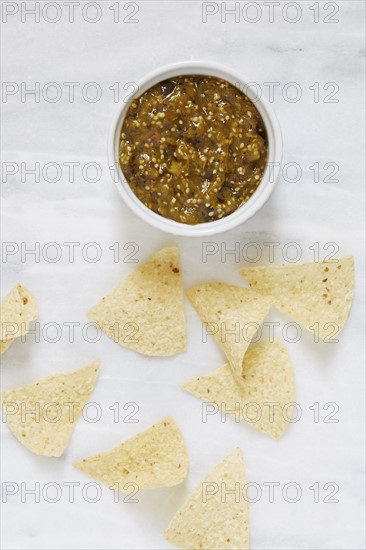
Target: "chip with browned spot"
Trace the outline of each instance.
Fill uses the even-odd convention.
[[[74,467],[103,483],[109,487],[113,486],[121,492],[130,492],[134,485],[136,491],[161,487],[170,487],[181,483],[187,475],[189,461],[186,447],[182,434],[173,418],[167,417],[111,450],[74,462]]]
[[[275,307],[292,318],[298,323],[310,330],[317,336],[326,341],[336,338],[345,325],[352,304],[354,292],[354,257],[345,257],[339,260],[285,265],[268,265],[251,268],[242,268],[240,273],[255,291],[263,295],[272,296],[275,301]]]
[[[0,354],[7,350],[17,337],[23,336],[29,331],[30,323],[36,319],[38,315],[38,309],[37,304],[33,296],[28,289],[18,283],[5,297],[1,302],[0,311]]]
[[[184,303],[181,271],[179,259],[179,251],[177,247],[169,247],[159,251],[137,268],[109,294],[88,312],[88,318],[99,325],[102,330],[111,338],[122,346],[150,356],[169,356],[177,354],[185,350],[186,344]]]

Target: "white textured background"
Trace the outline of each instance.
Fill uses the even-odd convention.
[[[18,281],[29,287],[39,302],[41,328],[51,321],[64,328],[57,344],[29,335],[26,343],[16,342],[3,357],[2,382],[4,390],[59,371],[73,370],[98,357],[102,360],[100,379],[92,397],[102,408],[102,419],[95,424],[80,419],[65,456],[58,460],[34,456],[21,446],[2,424],[2,481],[18,483],[19,492],[2,505],[3,547],[7,549],[161,549],[171,547],[161,536],[172,516],[203,476],[237,445],[244,450],[248,481],[260,484],[264,495],[251,506],[250,547],[261,549],[305,549],[354,550],[363,548],[364,327],[363,322],[364,239],[363,230],[364,174],[363,109],[363,2],[349,1],[319,5],[320,22],[314,23],[313,2],[301,2],[301,16],[297,24],[284,21],[282,9],[292,18],[295,12],[283,2],[276,7],[274,23],[268,21],[268,8],[261,4],[262,16],[258,23],[235,22],[232,16],[222,23],[219,13],[202,23],[202,2],[138,2],[137,23],[113,22],[112,2],[99,2],[102,18],[93,25],[82,19],[83,0],[75,8],[75,22],[70,24],[65,2],[58,2],[62,18],[52,25],[42,18],[38,24],[29,15],[23,24],[19,12],[2,24],[2,79],[20,86],[56,82],[62,87],[62,99],[54,103],[28,96],[22,103],[20,93],[2,98],[3,162],[25,163],[26,168],[55,161],[63,167],[60,181],[52,183],[29,176],[22,183],[20,171],[2,182],[2,239],[20,246],[57,242],[64,253],[57,263],[28,256],[23,263],[19,252],[2,260],[2,297]],[[246,261],[215,255],[201,262],[202,241],[170,237],[145,225],[124,207],[111,181],[107,168],[106,143],[110,122],[117,108],[110,86],[118,82],[124,97],[123,86],[160,66],[177,60],[205,60],[219,61],[241,73],[245,79],[259,83],[268,96],[264,82],[277,82],[274,106],[284,132],[284,163],[297,162],[302,168],[301,180],[291,183],[281,178],[273,196],[259,213],[242,227],[211,240],[228,248],[257,241],[263,253],[260,263],[268,263],[268,254],[263,242],[278,241],[276,260],[281,262],[283,246],[294,240],[302,247],[302,259],[313,259],[312,245],[319,243],[320,259],[333,250],[324,248],[329,241],[339,245],[339,254],[356,256],[356,294],[350,317],[338,344],[314,343],[308,333],[296,344],[287,344],[296,371],[297,399],[303,413],[300,422],[291,425],[281,441],[274,442],[245,425],[215,416],[201,423],[201,402],[179,390],[179,383],[222,365],[224,356],[212,341],[203,344],[199,319],[187,302],[188,352],[171,359],[147,358],[121,348],[104,336],[95,344],[85,341],[78,326],[71,344],[64,322],[86,323],[85,311],[136,265],[124,261],[126,242],[138,243],[137,260],[142,260],[160,247],[175,243],[180,246],[185,287],[211,279],[241,284],[237,270]],[[114,503],[112,494],[106,487],[98,503],[84,502],[81,491],[90,480],[71,467],[71,461],[112,447],[168,414],[175,417],[187,441],[191,462],[189,477],[181,487],[138,494],[139,503]],[[59,483],[63,493],[58,503],[36,502],[31,495],[21,502],[20,485],[23,481],[29,489],[33,484]],[[137,402],[139,423],[113,422],[112,403],[123,404]],[[91,104],[82,98],[81,89],[87,82],[97,82],[103,91],[100,101]],[[103,176],[95,183],[86,182],[80,170],[88,161],[100,164]],[[297,503],[286,502],[280,491],[287,482],[298,482],[303,494]],[[103,251],[101,260],[92,264],[81,256],[81,247],[96,241]],[[303,95],[296,104],[285,100],[281,92],[288,82],[296,82]],[[338,183],[324,183],[326,162],[339,163]],[[337,423],[324,423],[324,404],[338,403]],[[323,502],[329,491],[322,488],[328,481],[339,485],[338,503]],[[339,87],[334,104],[323,101],[333,88],[323,89],[331,81]],[[70,263],[64,242],[79,242],[74,261]],[[64,82],[78,82],[74,103],[70,103]],[[79,482],[74,503],[70,503],[65,482]],[[281,483],[271,504],[265,482]],[[120,242],[122,260],[115,264],[110,246]],[[65,162],[80,162],[70,183]],[[319,402],[321,422],[315,424],[310,406]],[[320,502],[316,504],[310,486],[320,483]],[[321,166],[319,182],[314,182],[312,167],[317,161]],[[334,5],[338,6],[337,23],[323,22],[332,13]],[[313,83],[319,82],[320,102],[314,102]],[[120,19],[133,10],[120,2]],[[288,319],[272,314],[281,324],[280,331]]]

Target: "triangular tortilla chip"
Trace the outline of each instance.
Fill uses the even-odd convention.
[[[1,320],[0,327],[0,352],[3,353],[16,338],[26,334],[29,330],[30,323],[36,319],[38,315],[38,310],[36,302],[30,291],[18,283],[6,296],[2,301],[0,307],[0,316]]]
[[[250,346],[245,355],[241,383],[233,377],[231,367],[227,364],[206,375],[190,380],[182,385],[182,389],[207,402],[215,404],[225,419],[226,414],[234,416],[236,422],[246,421],[255,428],[275,439],[280,438],[288,425],[292,415],[292,404],[295,399],[295,392],[294,373],[290,358],[280,341],[276,340],[274,342],[254,345]]]
[[[94,387],[98,374],[100,361],[95,361],[76,371],[69,373],[57,374],[28,385],[3,392],[2,396],[3,408],[6,416],[5,421],[14,435],[23,445],[36,454],[40,455],[57,457],[61,455],[67,446],[77,421]]]
[[[173,418],[167,417],[145,431],[138,434],[110,451],[101,453],[74,463],[73,466],[110,487],[118,484],[119,492],[131,492],[131,483],[136,485],[137,490],[149,489],[174,486],[182,482],[187,474],[189,460],[186,447],[181,433]]]
[[[188,291],[187,296],[205,324],[207,333],[212,334],[224,351],[236,377],[241,377],[243,359],[246,351],[261,324],[268,313],[273,303],[273,298],[264,297],[248,289],[221,283],[209,283],[192,288]]]
[[[146,262],[136,269],[107,296],[88,312],[88,317],[91,321],[96,322],[107,335],[123,346],[150,356],[170,356],[184,351],[186,346],[184,305],[180,263],[179,262],[179,250],[175,246],[161,250],[149,258]]]
[[[195,490],[190,498],[176,514],[171,521],[164,535],[171,544],[179,548],[188,549],[219,550],[229,549],[236,550],[246,550],[248,546],[248,529],[249,519],[248,504],[245,498],[245,474],[242,453],[240,449],[236,449],[221,463],[215,467]]]
[[[315,262],[287,265],[271,265],[241,269],[240,273],[255,291],[265,295],[272,295],[275,300],[275,306],[281,311],[286,314],[324,340],[333,339],[339,334],[346,322],[352,302],[354,293],[354,257],[346,257],[334,262]]]

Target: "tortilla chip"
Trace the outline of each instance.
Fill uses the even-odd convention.
[[[250,346],[244,357],[242,379],[239,383],[233,376],[231,367],[227,364],[206,375],[191,380],[181,385],[182,389],[207,402],[215,404],[221,412],[223,419],[228,414],[234,416],[236,422],[245,421],[258,430],[275,439],[281,438],[291,419],[292,405],[295,400],[295,392],[294,373],[290,358],[280,341],[276,340],[274,342],[254,345]]]
[[[14,287],[2,301],[0,308],[0,316],[1,320],[0,327],[0,339],[2,342],[13,341],[18,337],[26,334],[29,330],[30,323],[36,319],[38,315],[38,310],[36,302],[29,290],[19,284]],[[1,345],[1,353],[10,346]]]
[[[69,373],[57,374],[43,379],[35,383],[9,390],[2,393],[3,408],[6,417],[5,421],[15,437],[26,447],[35,454],[47,456],[60,456],[67,446],[77,421],[94,387],[98,374],[100,361],[95,361],[76,371]]]
[[[97,323],[106,334],[121,345],[150,356],[170,356],[184,351],[186,347],[184,303],[178,247],[169,247],[161,250],[155,254],[133,272],[108,295],[88,312],[88,318],[92,321]]]
[[[176,514],[171,521],[164,535],[171,544],[179,548],[188,549],[221,550],[227,549],[238,550],[246,550],[248,546],[248,531],[249,517],[248,504],[245,498],[245,474],[242,453],[240,449],[236,449],[221,463],[215,467],[199,486],[195,490],[190,498]]]
[[[240,273],[255,291],[265,295],[270,295],[274,297],[276,307],[282,312],[293,318],[296,322],[320,336],[324,340],[336,338],[344,326],[349,314],[354,294],[354,257],[346,257],[334,262],[316,262],[288,265],[271,265],[241,269]]]
[[[131,492],[131,484],[136,484],[137,490],[176,486],[184,480],[187,474],[189,460],[186,447],[181,433],[173,418],[167,417],[145,431],[140,433],[108,452],[100,453],[94,456],[73,463],[74,467],[82,471],[106,485],[110,487],[118,484],[119,492]]]
[[[224,351],[235,375],[240,378],[241,374],[244,355],[250,343],[271,307],[273,303],[273,298],[264,297],[248,289],[229,285],[222,283],[208,283],[188,290],[187,296],[199,314],[206,327],[206,332],[213,335]]]

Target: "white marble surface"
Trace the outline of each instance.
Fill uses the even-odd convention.
[[[363,2],[339,1],[338,23],[324,23],[323,18],[333,10],[320,5],[320,23],[314,23],[313,2],[301,2],[301,19],[295,24],[283,20],[284,1],[275,10],[274,23],[268,21],[268,8],[261,4],[262,18],[256,23],[220,19],[220,12],[203,23],[201,2],[138,2],[137,23],[113,23],[112,1],[98,2],[103,16],[94,25],[81,19],[82,0],[75,10],[75,23],[69,23],[65,2],[59,2],[61,18],[57,23],[34,22],[29,15],[22,24],[19,11],[3,24],[3,80],[20,86],[57,82],[63,91],[61,101],[54,103],[28,96],[23,103],[19,92],[3,101],[3,162],[31,165],[58,162],[62,168],[61,180],[54,183],[28,176],[23,183],[19,172],[2,181],[3,240],[31,248],[38,241],[45,256],[38,262],[17,252],[2,263],[2,296],[19,280],[33,291],[39,302],[41,328],[52,321],[62,327],[61,339],[55,343],[29,336],[25,345],[18,342],[3,356],[2,383],[4,390],[58,371],[72,370],[99,356],[102,361],[101,376],[92,398],[102,409],[102,419],[94,424],[81,418],[65,456],[60,459],[38,458],[19,445],[2,423],[2,481],[18,483],[19,492],[2,505],[3,547],[7,549],[159,549],[171,547],[161,536],[171,517],[203,476],[237,445],[244,450],[248,482],[259,483],[264,495],[251,506],[250,547],[260,549],[303,549],[354,550],[363,548],[363,423],[364,414],[363,287],[364,274],[363,203],[364,199],[363,144]],[[303,412],[300,422],[291,425],[281,441],[274,442],[245,425],[213,417],[206,423],[201,422],[201,402],[179,390],[179,383],[223,364],[223,355],[212,341],[201,342],[200,322],[189,303],[186,307],[189,328],[187,352],[172,359],[146,358],[119,347],[104,336],[94,345],[81,337],[87,309],[136,265],[123,261],[125,243],[138,243],[137,260],[142,260],[160,247],[174,243],[180,245],[185,288],[204,280],[221,280],[240,285],[239,264],[232,255],[223,263],[217,254],[201,262],[202,241],[171,237],[147,227],[124,207],[108,175],[105,142],[116,107],[110,87],[117,81],[122,87],[165,63],[186,60],[218,60],[260,84],[268,97],[266,82],[276,82],[274,106],[282,126],[285,146],[284,161],[301,164],[303,177],[297,182],[279,181],[275,193],[261,211],[243,226],[210,241],[229,247],[255,242],[261,244],[263,264],[268,261],[268,250],[262,242],[279,242],[278,251],[293,240],[301,246],[304,259],[312,259],[312,243],[319,243],[321,259],[328,251],[325,243],[336,242],[341,255],[355,255],[357,269],[356,294],[349,321],[338,344],[313,343],[311,334],[288,346],[296,372],[297,400]],[[110,448],[168,414],[174,415],[186,438],[191,462],[189,477],[181,487],[138,494],[139,503],[114,503],[112,493],[105,488],[98,503],[85,502],[81,494],[89,480],[71,467],[71,460]],[[47,483],[59,483],[61,500],[51,504],[42,495],[38,504],[30,494],[21,502],[21,482],[28,490],[38,481],[42,491]],[[113,422],[112,404],[123,404],[138,403],[137,423]],[[330,169],[320,171],[320,182],[315,182],[311,168],[316,163],[339,163],[338,183],[323,182]],[[97,82],[103,92],[100,101],[88,104],[79,92],[87,82]],[[81,248],[92,241],[99,244],[103,252],[101,260],[93,264],[82,257]],[[102,167],[101,179],[93,184],[82,179],[81,168],[90,161]],[[280,491],[288,482],[298,482],[303,494],[297,503],[286,502]],[[296,104],[285,100],[280,90],[295,81],[303,96]],[[324,103],[324,86],[331,81],[338,85],[337,103]],[[63,257],[56,263],[47,262],[47,242],[57,242]],[[324,404],[338,403],[337,423],[324,423]],[[65,242],[79,242],[74,262],[69,262]],[[330,482],[338,485],[337,503],[322,502],[331,492]],[[66,322],[79,322],[73,343],[69,342]],[[265,482],[281,483],[271,504]],[[79,162],[73,183],[69,181],[66,162]],[[73,103],[68,100],[66,82],[78,82]],[[73,503],[69,502],[66,482],[78,482]],[[110,246],[119,241],[122,259],[115,264]],[[319,402],[321,421],[315,424],[310,406]],[[320,503],[314,503],[313,483],[320,483]],[[316,104],[311,86],[318,81],[321,100]],[[280,321],[279,337],[286,319],[275,313],[271,319]],[[125,17],[133,8],[124,11],[121,3],[121,17]],[[52,6],[46,17],[55,18]],[[295,17],[290,6],[287,17]]]

